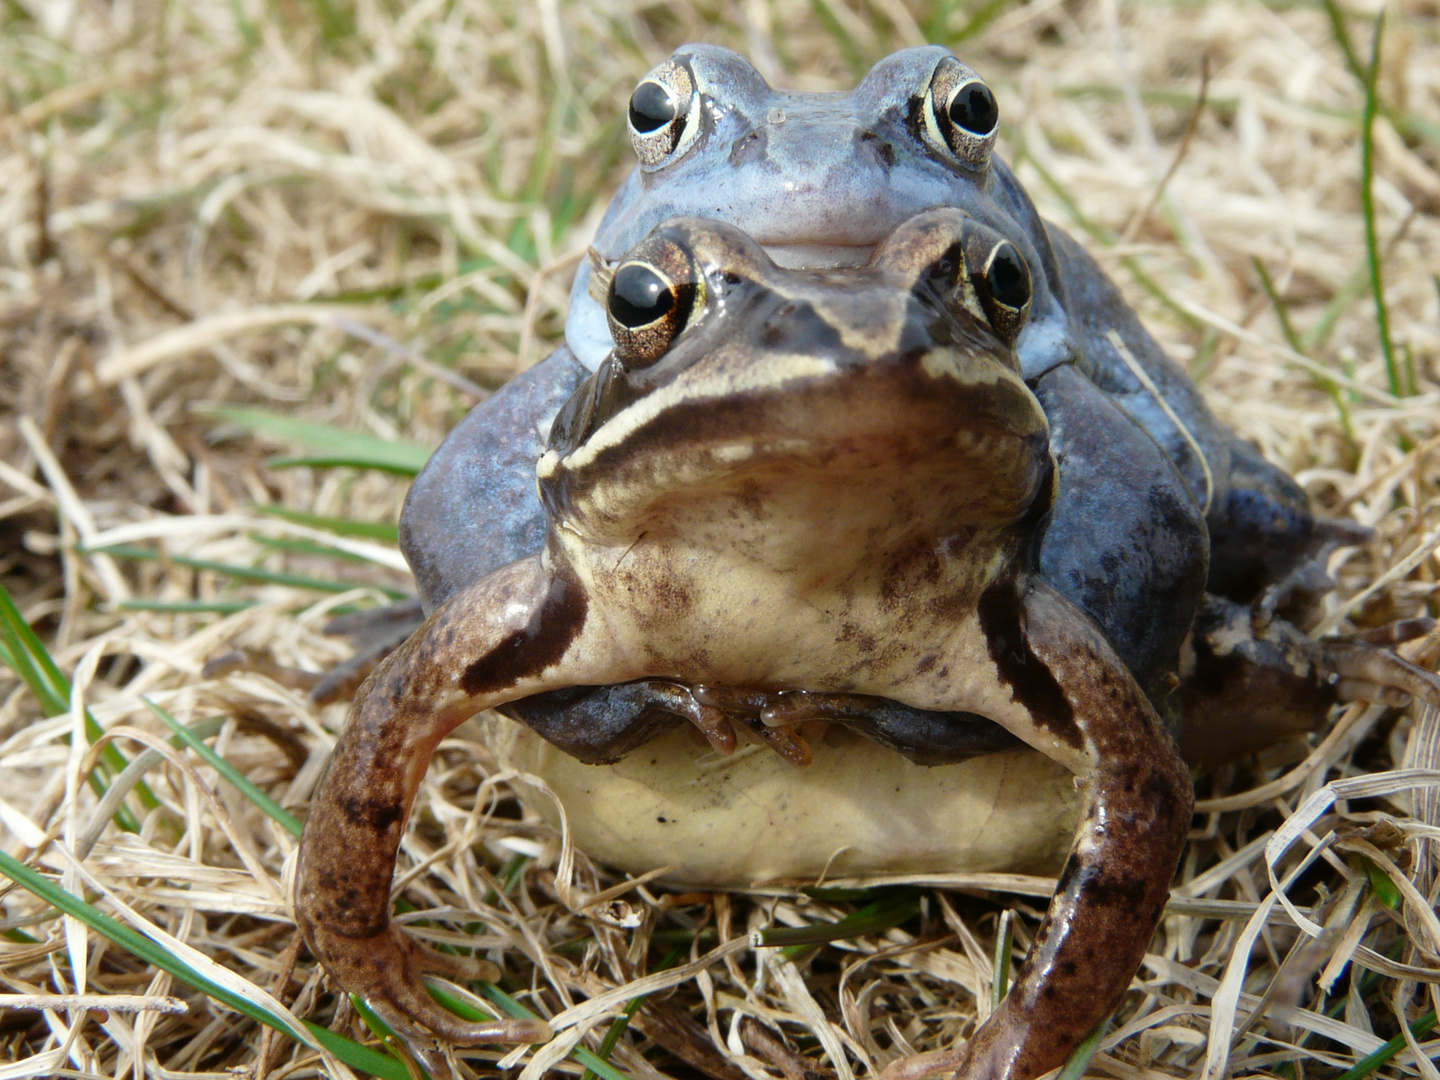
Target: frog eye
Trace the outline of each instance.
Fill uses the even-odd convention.
[[[988,165],[998,129],[998,106],[993,91],[970,69],[950,56],[938,63],[923,101],[919,126],[926,142],[943,156],[977,170],[984,170]]]
[[[643,169],[655,169],[683,155],[700,131],[700,97],[690,71],[682,64],[669,60],[657,67],[639,83],[630,98],[627,122],[632,143]]]
[[[1028,266],[1014,245],[1007,241],[1001,241],[993,246],[976,264],[972,277],[972,284],[991,325],[1002,338],[1013,345],[1023,327],[1032,297],[1032,284]]]
[[[689,321],[697,301],[704,302],[703,279],[689,252],[672,241],[659,238],[644,243],[616,268],[610,283],[606,304],[610,332],[615,344],[614,356],[627,371],[648,367],[664,356]]]

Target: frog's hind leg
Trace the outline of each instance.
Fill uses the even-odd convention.
[[[1321,725],[1335,703],[1358,701],[1400,706],[1414,699],[1440,707],[1440,677],[1400,657],[1389,646],[1429,634],[1435,626],[1431,619],[1406,620],[1373,632],[1347,637],[1314,639],[1280,618],[1257,618],[1255,608],[1211,595],[1203,602],[1182,667],[1183,722],[1178,736],[1183,757],[1194,766],[1209,767],[1235,761],[1292,736],[1303,734]]]
[[[345,990],[362,995],[430,1065],[436,1062],[432,1035],[460,1044],[533,1041],[549,1036],[544,1023],[512,1020],[471,1023],[458,1019],[432,1001],[420,976],[425,972],[456,973],[456,961],[421,948],[396,930],[390,919],[390,891],[398,846],[415,796],[435,747],[454,727],[481,710],[558,687],[597,681],[600,673],[619,667],[598,619],[588,619],[585,595],[563,576],[549,573],[538,556],[508,565],[459,592],[383,662],[361,688],[312,804],[300,848],[295,891],[296,920],[314,955]]]
[[[1062,1064],[1077,1045],[1117,1006],[1138,968],[1163,911],[1189,825],[1193,800],[1190,777],[1167,731],[1137,684],[1089,617],[1038,578],[981,600],[980,620],[1000,684],[1010,690],[1010,706],[994,710],[994,718],[1018,737],[1070,768],[1089,791],[1089,804],[1048,910],[1023,969],[1002,1005],[962,1048],[957,1064],[963,1080],[1030,1080]]]

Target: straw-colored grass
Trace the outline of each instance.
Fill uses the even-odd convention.
[[[286,899],[295,839],[192,751],[174,748],[145,698],[199,732],[242,775],[301,817],[344,708],[320,711],[260,670],[203,678],[206,660],[242,646],[279,666],[324,670],[348,650],[319,632],[331,611],[404,592],[408,578],[384,532],[336,541],[352,558],[313,544],[325,532],[257,511],[262,503],[357,522],[394,523],[406,482],[388,472],[266,465],[277,444],[210,410],[238,404],[430,448],[477,399],[558,341],[571,265],[630,160],[622,110],[634,80],[682,41],[713,40],[746,51],[771,79],[805,90],[847,86],[887,51],[928,38],[951,46],[997,87],[1004,118],[1002,148],[1047,214],[1084,239],[1228,422],[1298,476],[1323,511],[1376,526],[1376,540],[1338,560],[1330,625],[1342,628],[1437,611],[1440,425],[1440,9],[1430,0],[1388,6],[1372,142],[1374,225],[1400,390],[1394,397],[1376,322],[1360,188],[1365,87],[1345,55],[1368,64],[1375,5],[1335,12],[1313,4],[1070,2],[911,5],[897,0],[761,0],[701,5],[303,0],[13,0],[0,11],[0,580],[74,686],[74,709],[46,705],[0,667],[0,848],[189,962],[235,973],[234,993],[365,1041],[372,1036],[298,946]],[[780,891],[677,897],[643,884],[578,913],[566,906],[617,881],[580,858],[573,882],[557,881],[558,837],[532,819],[464,728],[436,754],[401,858],[402,899],[430,919],[430,937],[504,951],[508,991],[593,1052],[617,1011],[584,1001],[729,942],[726,956],[648,995],[609,1057],[626,1076],[861,1076],[963,1037],[989,1010],[997,914],[1013,909],[1017,948],[1033,933],[1043,886],[991,879],[954,892],[927,889],[906,922],[789,959],[739,942],[751,928],[832,920],[863,905]],[[1436,1004],[1440,936],[1425,838],[1440,836],[1436,786],[1414,790],[1388,770],[1440,767],[1438,718],[1352,707],[1327,737],[1201,781],[1202,810],[1171,913],[1089,1071],[1105,1076],[1337,1075]],[[0,1076],[308,1076],[346,1068],[189,988],[16,886],[0,902]],[[83,705],[127,757],[163,750],[145,776],[154,809],[130,794],[139,832],[120,831],[87,784]],[[354,586],[339,594],[195,565],[195,560]],[[1284,826],[1293,844],[1272,859],[1280,879],[1320,852],[1277,905],[1266,846]],[[1437,1067],[1406,1049],[1378,1071],[1434,1079]],[[505,1049],[463,1056],[462,1069],[485,1072]],[[1294,333],[1288,338],[1255,265],[1266,271]]]

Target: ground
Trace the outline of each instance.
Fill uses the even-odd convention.
[[[928,40],[949,46],[997,88],[1002,148],[1044,211],[1083,239],[1227,421],[1297,476],[1323,511],[1375,527],[1375,539],[1340,556],[1325,631],[1440,613],[1440,10],[1432,0],[1387,5],[1376,68],[1377,5],[1087,0],[916,4],[896,0],[741,0],[728,4],[433,2],[11,0],[0,13],[0,582],[13,602],[0,642],[0,868],[26,885],[0,892],[0,979],[3,1076],[304,1075],[346,1068],[266,1025],[303,1018],[363,1042],[375,1039],[299,948],[286,902],[295,838],[262,796],[301,816],[345,708],[316,709],[266,669],[202,675],[205,661],[242,647],[276,667],[323,670],[349,649],[319,631],[332,613],[404,594],[409,582],[392,540],[407,473],[475,402],[559,341],[569,277],[606,200],[631,164],[622,113],[633,82],[683,41],[710,40],[745,51],[772,81],[802,90],[850,86],[887,51]],[[436,757],[402,859],[402,902],[428,915],[430,939],[506,951],[506,989],[593,1053],[624,1000],[649,992],[608,1059],[625,1076],[868,1075],[909,1053],[946,1047],[989,1010],[1000,912],[1024,948],[1047,883],[993,876],[814,898],[789,889],[680,897],[642,884],[574,913],[616,877],[568,854],[551,828],[526,815],[480,745],[457,737]],[[1440,764],[1440,720],[1356,706],[1310,742],[1200,781],[1201,817],[1155,950],[1088,1070],[1106,1076],[1339,1075],[1412,1020],[1433,1022],[1439,937],[1427,840],[1440,824],[1434,777],[1415,795],[1389,770]],[[782,954],[733,943],[702,972],[681,965],[760,926],[824,923],[859,911],[862,936]],[[158,751],[118,812],[88,784]],[[151,705],[193,730],[249,789],[177,743]],[[1276,905],[1267,866],[1281,879],[1324,848],[1288,891],[1297,913]],[[1377,1068],[1392,1076],[1437,1076],[1407,1051]],[[25,1011],[63,993],[88,994],[94,1010]],[[87,711],[111,741],[97,771],[84,733]],[[509,1056],[534,1074],[568,1044]],[[409,1074],[329,1044],[358,1067]],[[1324,925],[1317,940],[1296,930],[1296,914]],[[477,1071],[505,1050],[466,1056]]]

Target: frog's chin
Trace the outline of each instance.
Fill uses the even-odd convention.
[[[565,330],[566,344],[584,367],[596,371],[613,348],[604,309],[588,292],[592,269],[587,261],[582,263],[572,289]],[[777,266],[787,269],[841,269],[861,266],[870,258],[878,243],[837,244],[831,243],[767,243],[761,238],[761,247]]]

